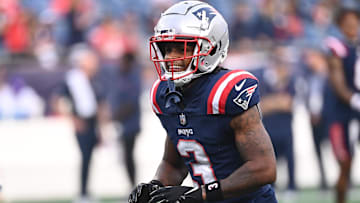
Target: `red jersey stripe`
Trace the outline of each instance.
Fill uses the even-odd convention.
[[[152,104],[152,108],[154,112],[158,114],[162,114],[162,112],[158,104],[157,105],[156,97],[156,93],[159,85],[161,81],[158,79],[153,85],[150,93],[150,97]]]
[[[211,114],[213,113],[212,102],[214,98],[215,94],[217,90],[221,84],[228,76],[234,72],[242,71],[243,70],[239,70],[237,71],[231,71],[222,76],[216,83],[212,89],[209,95],[207,105],[207,114]]]

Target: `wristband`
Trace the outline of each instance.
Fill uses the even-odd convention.
[[[220,183],[219,181],[215,181],[207,184],[205,184],[206,198],[207,201],[217,201],[222,200],[224,199],[221,188]]]

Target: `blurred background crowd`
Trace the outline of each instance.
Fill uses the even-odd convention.
[[[96,128],[84,130],[95,122],[104,120],[109,117],[113,120],[124,144],[126,165],[131,184],[136,184],[133,150],[136,136],[141,131],[139,99],[142,93],[148,94],[148,90],[157,76],[154,68],[149,59],[149,51],[148,40],[153,33],[153,28],[159,18],[161,12],[177,1],[172,0],[0,0],[0,120],[12,119],[20,120],[38,117],[49,117],[72,112],[75,129],[82,154],[82,181],[81,194],[86,195],[87,176],[92,150],[98,140],[94,136]],[[351,0],[206,0],[223,15],[229,25],[230,47],[228,57],[222,66],[232,69],[246,69],[256,74],[263,83],[262,95],[264,123],[270,133],[279,137],[272,137],[277,156],[284,156],[287,161],[289,182],[287,188],[292,191],[297,189],[294,174],[294,154],[292,134],[293,106],[301,105],[305,106],[310,118],[317,157],[321,160],[321,142],[327,138],[322,122],[323,110],[323,92],[327,77],[328,65],[326,59],[327,50],[324,40],[330,35],[339,36],[339,31],[334,23],[334,16],[340,7],[359,8],[360,2]],[[70,87],[73,82],[81,79],[84,75],[90,78],[94,91],[84,95],[71,96],[73,92],[88,92],[86,82],[81,90]],[[320,187],[326,190],[329,186],[324,175],[324,168],[320,163],[321,179]],[[76,110],[69,110],[67,104],[61,99],[69,97]],[[86,74],[80,75],[71,70],[78,68]],[[89,134],[90,139],[83,139],[82,133]],[[110,107],[110,111],[103,109],[102,105]],[[281,111],[281,115],[271,113]]]
[[[17,109],[25,112],[17,112],[21,115],[8,115],[8,117],[24,117],[36,115],[48,115],[49,96],[51,91],[61,79],[63,73],[69,66],[71,50],[76,44],[85,43],[96,52],[100,61],[100,72],[105,72],[106,67],[117,66],[126,54],[134,55],[142,70],[145,88],[150,85],[155,77],[152,65],[148,59],[148,39],[153,33],[153,27],[157,21],[161,12],[176,1],[154,0],[149,1],[141,0],[134,1],[126,0],[119,1],[111,0],[104,1],[84,0],[1,0],[0,5],[0,65],[3,72],[7,71],[7,80],[2,75],[1,82],[7,82],[17,92],[27,85],[32,87],[36,91],[26,95],[33,95],[33,101],[36,105],[29,104]],[[357,7],[358,3],[348,0],[290,0],[286,1],[274,0],[258,0],[254,1],[236,0],[219,1],[209,0],[208,2],[221,12],[228,22],[231,40],[229,57],[224,66],[230,68],[254,69],[265,67],[274,57],[287,64],[288,69],[300,77],[309,71],[326,72],[326,65],[323,61],[324,41],[325,37],[337,32],[332,19],[338,8],[344,5],[351,7]],[[282,53],[273,53],[274,47],[282,46],[286,51]],[[1,107],[0,117],[6,119],[7,115]]]

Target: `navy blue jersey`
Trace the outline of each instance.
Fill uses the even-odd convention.
[[[244,163],[236,147],[234,131],[230,126],[230,122],[233,118],[255,105],[259,103],[258,82],[255,76],[246,71],[239,70],[231,71],[222,69],[211,74],[208,74],[196,79],[182,92],[183,96],[183,109],[177,105],[173,105],[168,108],[165,108],[168,87],[167,83],[159,80],[154,83],[151,91],[152,107],[167,132],[168,136],[182,157],[190,173],[195,185],[203,185],[218,180],[226,178]],[[271,186],[267,185],[246,197],[251,199],[255,196],[261,195],[265,192],[271,190]],[[239,198],[223,201],[224,202],[239,202]],[[244,195],[241,200],[244,201]]]
[[[106,79],[113,78],[109,82],[109,89],[108,99],[112,113],[112,118],[116,121],[121,122],[123,129],[122,136],[135,136],[140,130],[140,104],[139,100],[141,91],[141,70],[138,64],[130,64],[127,71],[123,71],[124,67],[111,67],[114,69],[108,69],[109,75]]]
[[[343,39],[334,37],[328,37],[326,40],[326,45],[330,51],[330,55],[336,56],[341,59],[345,78],[346,84],[349,89],[354,92],[360,92],[360,64],[357,63],[358,55],[358,45],[349,42]],[[347,117],[350,115],[355,115],[354,111],[350,107],[350,106],[339,99],[336,95],[329,82],[326,87],[325,100],[324,106],[327,110],[329,115],[327,117],[338,120],[348,119]]]
[[[332,54],[340,58],[342,61],[343,68],[347,85],[351,90],[355,92],[360,90],[360,64],[356,64],[359,55],[358,50],[358,44],[351,43],[345,40],[341,40],[341,39],[334,37],[328,37],[326,40],[326,44]]]

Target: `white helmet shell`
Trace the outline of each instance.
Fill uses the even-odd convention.
[[[195,56],[187,69],[180,73],[176,73],[176,79],[174,79],[176,86],[181,86],[189,82],[193,79],[207,73],[212,72],[218,65],[224,61],[227,55],[229,43],[228,26],[222,15],[211,6],[209,4],[199,1],[182,1],[170,7],[163,13],[154,29],[155,33],[154,38],[158,39],[162,36],[167,36],[166,39],[169,39],[169,35],[176,39],[176,36],[191,36],[196,38],[198,46],[196,46],[193,55]],[[162,71],[167,79],[172,78],[175,74],[166,70],[166,63],[160,63]],[[159,49],[153,48],[161,60],[163,55]]]

